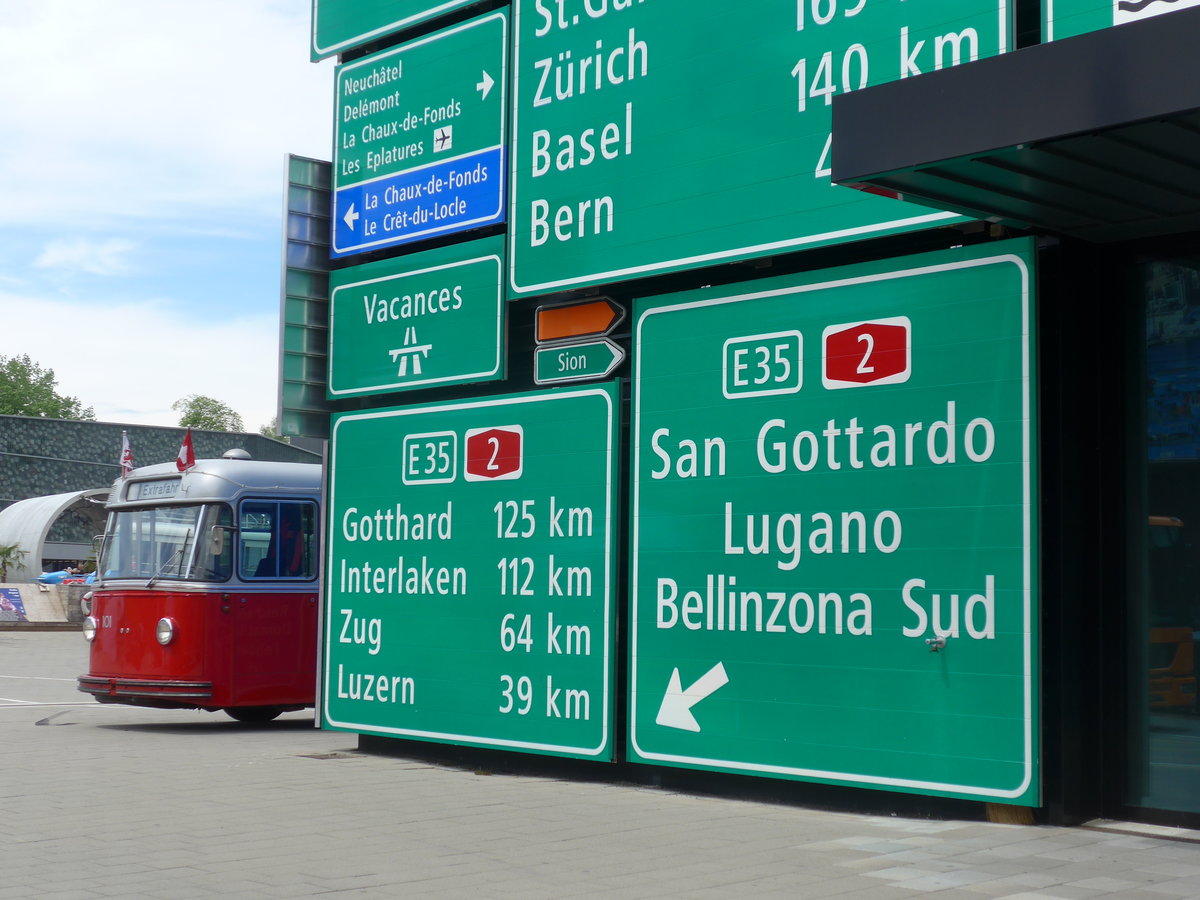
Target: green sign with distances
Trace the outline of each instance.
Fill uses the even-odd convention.
[[[323,726],[388,736],[605,760],[613,756],[614,539],[617,393],[614,382],[590,386],[341,415],[332,420],[325,580]]]
[[[511,295],[546,293],[958,221],[956,216],[830,184],[831,99],[840,93],[1005,52],[1010,39],[1010,0],[773,0],[750,7],[704,0],[684,5],[636,0],[514,0],[514,88],[509,217]]]
[[[334,271],[330,276],[328,393],[331,398],[423,388],[445,384],[495,380],[504,378],[506,306],[503,297],[503,236],[498,236]]]
[[[1013,241],[638,301],[635,308],[632,461],[629,714],[631,758],[646,762],[1030,805],[1039,804],[1035,422],[1032,326],[1033,242]]]
[[[310,58],[315,61],[349,50],[356,46],[375,40],[469,6],[477,0],[374,0],[312,0],[311,37]]]

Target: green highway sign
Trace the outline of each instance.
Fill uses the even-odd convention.
[[[1038,632],[1032,241],[1014,241],[642,300],[634,308],[629,696],[630,759],[645,762],[1038,806]]]
[[[1167,0],[1163,2],[1131,2],[1127,0],[1043,0],[1043,41],[1051,41],[1172,12],[1189,7],[1200,5],[1200,0]]]
[[[1008,50],[1012,4],[1007,0],[871,0],[802,0],[748,6],[703,0],[682,7],[639,0],[514,0],[514,72],[509,224],[509,295],[545,293],[960,221],[960,217],[830,184],[831,102],[836,94],[957,64]]]
[[[314,61],[345,51],[468,6],[478,0],[446,0],[439,2],[432,0],[312,0],[311,35],[310,57]]]
[[[503,235],[334,271],[330,276],[328,393],[330,398],[381,393],[456,383],[496,380],[504,378],[506,305],[503,296]]]
[[[617,392],[615,382],[590,386],[334,416],[330,448],[324,610],[323,726],[365,733],[583,758],[612,759],[615,618],[614,541]]]
[[[551,384],[587,380],[607,377],[625,360],[625,353],[622,347],[607,339],[571,344],[540,347],[535,351],[535,381],[539,384]]]
[[[503,9],[339,67],[336,72],[331,256],[339,257],[500,223],[504,220],[508,15]]]

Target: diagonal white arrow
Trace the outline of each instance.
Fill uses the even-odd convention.
[[[359,213],[355,210],[355,206],[352,202],[343,219],[347,226],[352,230],[354,229],[355,223],[360,217]]]
[[[655,723],[663,726],[696,732],[702,730],[691,712],[690,708],[729,682],[723,663],[719,662],[686,690],[682,690],[680,675],[678,667],[674,668]]]
[[[476,90],[481,92],[481,99],[485,101],[494,83],[494,81],[485,69],[482,72],[482,80],[476,84]]]

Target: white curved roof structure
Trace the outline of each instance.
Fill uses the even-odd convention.
[[[84,514],[96,519],[97,525],[95,533],[103,532],[105,517],[103,503],[107,500],[110,489],[103,488],[31,498],[20,501],[0,511],[0,545],[16,545],[26,553],[20,562],[9,566],[6,580],[11,583],[33,582],[42,571],[42,558],[84,558],[90,554],[92,548],[74,544],[53,544],[47,547],[46,539],[53,524],[66,512],[77,505]]]

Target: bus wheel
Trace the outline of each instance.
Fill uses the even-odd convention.
[[[225,712],[236,721],[246,723],[264,723],[272,720],[279,716],[283,711],[282,707],[274,706],[262,706],[258,707],[246,707],[226,708]]]

